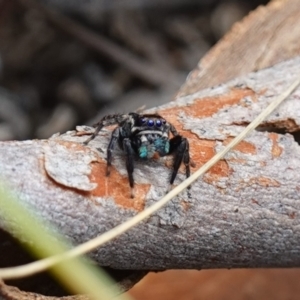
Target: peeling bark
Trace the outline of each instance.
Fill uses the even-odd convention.
[[[200,179],[191,186],[190,195],[185,191],[166,206],[134,229],[95,251],[91,254],[98,264],[118,269],[153,270],[180,268],[187,269],[251,267],[300,267],[300,218],[299,214],[300,166],[300,149],[292,134],[255,131]],[[105,177],[105,153],[111,133],[111,128],[102,131],[97,138],[86,147],[81,144],[88,137],[80,126],[77,131],[72,131],[44,140],[1,142],[0,147],[0,161],[1,175],[25,205],[32,206],[42,218],[50,222],[75,244],[84,242],[110,229],[131,217],[163,196],[168,185],[170,158],[147,162],[135,161],[136,197],[132,200],[124,163],[124,154],[119,150],[115,151],[111,177]],[[181,98],[157,109],[166,119],[173,123],[182,135],[189,137],[191,156],[197,167],[201,166],[243,129],[250,121],[296,78],[300,65],[300,57],[268,69],[234,80],[226,84]],[[291,119],[294,125],[292,131],[299,130],[300,117],[300,88],[270,116],[262,126],[280,123],[280,127]],[[176,182],[184,181],[184,173],[180,172]],[[0,223],[3,227],[3,217]],[[287,126],[287,133],[291,128]]]

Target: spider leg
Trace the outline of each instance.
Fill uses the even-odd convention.
[[[97,123],[93,125],[96,128],[93,134],[87,140],[82,143],[85,145],[86,145],[97,136],[101,129],[106,126],[117,124],[119,124],[128,118],[128,115],[120,114],[115,114],[113,115],[109,115],[105,116]]]
[[[120,128],[118,127],[114,129],[112,133],[112,136],[107,149],[107,167],[106,176],[109,176],[110,174],[110,170],[112,159],[112,153],[114,149],[116,143],[119,138],[120,134]]]
[[[97,126],[96,128],[92,135],[85,141],[84,140],[83,144],[86,145],[97,136],[99,132],[104,126],[102,122],[101,121],[95,125]]]
[[[170,126],[170,130],[174,137],[176,136],[180,136],[179,135],[175,127],[173,127],[175,126],[170,123],[169,124]]]
[[[186,177],[187,179],[190,175],[190,166],[191,164],[189,150],[189,143],[187,139],[185,138],[184,138],[186,141],[186,147],[183,157],[183,162],[186,168]]]
[[[182,162],[185,164],[186,170],[186,177],[190,177],[190,161],[189,148],[189,144],[187,139],[179,135],[177,135],[171,139],[170,140],[170,154],[175,153],[172,175],[171,174],[170,184],[173,184],[174,181],[178,172],[180,166]]]
[[[131,142],[129,138],[125,138],[123,141],[123,147],[126,157],[126,167],[128,175],[130,187],[131,187],[131,198],[134,198],[134,190],[133,192],[134,184],[133,174],[134,168],[134,163],[133,165],[134,157],[134,150],[132,147]]]

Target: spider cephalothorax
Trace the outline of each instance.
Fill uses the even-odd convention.
[[[95,131],[89,139],[83,143],[87,145],[93,139],[94,139],[102,128],[109,125],[118,124],[118,126],[113,130],[111,139],[107,151],[107,175],[110,175],[110,168],[112,160],[112,152],[117,141],[126,156],[126,166],[128,174],[130,186],[132,190],[131,195],[133,198],[133,193],[134,181],[133,177],[134,165],[134,156],[138,156],[142,159],[151,159],[156,153],[160,156],[164,156],[174,154],[173,169],[169,183],[173,184],[179,168],[182,162],[186,165],[186,177],[190,177],[190,167],[189,144],[187,139],[178,134],[174,126],[168,122],[158,114],[139,114],[134,112],[127,114],[118,114],[105,116],[98,123],[94,125]],[[171,132],[173,137],[169,138]]]

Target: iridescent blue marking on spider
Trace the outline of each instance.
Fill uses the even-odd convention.
[[[142,158],[147,158],[148,154],[148,151],[146,145],[141,146],[138,150],[139,152],[139,157]]]
[[[138,150],[139,154],[139,157],[144,159],[148,159],[153,157],[156,151],[155,146],[152,144],[146,144],[142,145]]]
[[[168,154],[170,150],[170,144],[168,140],[167,140],[165,144],[165,153],[167,153]]]
[[[169,153],[170,145],[168,140],[166,139],[159,138],[154,141],[155,150],[161,155],[165,155]]]

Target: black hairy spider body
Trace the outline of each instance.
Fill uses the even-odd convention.
[[[107,150],[107,177],[110,173],[110,168],[112,160],[112,153],[117,142],[120,148],[125,152],[126,158],[126,165],[131,191],[131,197],[134,197],[133,193],[134,181],[133,177],[134,165],[134,155],[142,159],[151,159],[156,153],[162,157],[168,155],[174,155],[173,169],[170,179],[170,184],[173,184],[182,161],[186,169],[186,177],[190,177],[190,166],[189,143],[185,137],[179,135],[175,127],[158,114],[140,114],[132,112],[128,114],[116,114],[103,117],[99,122],[94,125],[96,128],[91,137],[83,143],[86,145],[95,138],[103,127],[116,124],[119,125],[113,131]],[[169,137],[172,133],[172,138]]]

